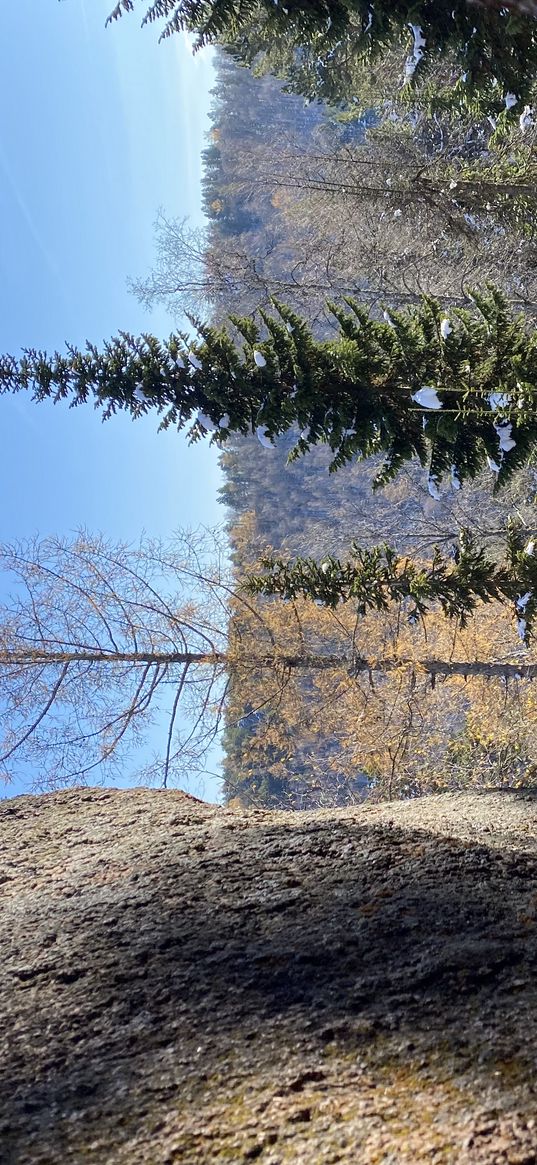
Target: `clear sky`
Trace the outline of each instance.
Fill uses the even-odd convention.
[[[193,57],[185,38],[177,36],[159,44],[156,26],[140,30],[141,9],[104,29],[113,0],[17,0],[3,10],[0,80],[0,297],[0,350],[16,354],[22,346],[61,348],[66,339],[81,345],[87,338],[98,343],[120,329],[168,335],[174,324],[160,310],[148,315],[128,292],[126,277],[144,275],[153,263],[153,220],[160,205],[170,214],[200,221],[200,158],[213,76],[210,52]],[[82,526],[118,539],[136,540],[142,530],[164,537],[177,527],[221,523],[223,514],[215,499],[219,480],[216,451],[203,442],[190,448],[178,433],[157,434],[157,417],[132,421],[123,415],[103,424],[90,406],[72,411],[63,406],[33,405],[20,396],[0,398],[0,420],[3,436],[0,464],[0,540],[49,533],[67,534]],[[208,778],[204,795],[213,799],[218,786]],[[21,790],[10,786],[0,796]]]

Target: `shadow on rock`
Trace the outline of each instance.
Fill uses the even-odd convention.
[[[108,1144],[127,1142],[143,1130],[158,1130],[159,1115],[172,1107],[196,1106],[234,1079],[243,1082],[253,1075],[273,1088],[299,1060],[311,1068],[341,1057],[342,1063],[365,1062],[374,1074],[398,1063],[422,1063],[439,1052],[466,1086],[515,1106],[530,1085],[537,1032],[535,976],[537,903],[537,859],[404,829],[360,826],[340,819],[264,825],[262,817],[235,821],[223,815],[214,822],[202,820],[178,839],[166,838],[122,877],[99,881],[109,855],[98,853],[89,875],[56,895],[47,892],[22,912],[14,905],[5,918],[10,955],[3,997],[5,1045],[2,1054],[2,1131],[8,1162],[28,1161],[101,1160],[97,1136],[108,1130]]]

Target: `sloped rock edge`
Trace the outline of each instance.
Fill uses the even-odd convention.
[[[362,811],[297,815],[228,813],[177,794],[148,791],[81,790],[3,803],[0,809],[2,892],[0,927],[3,953],[0,1036],[0,1158],[10,1164],[80,1162],[140,1163],[236,1161],[286,1162],[376,1161],[531,1162],[537,1160],[535,1111],[537,855],[465,841],[394,823],[396,812],[372,823]]]

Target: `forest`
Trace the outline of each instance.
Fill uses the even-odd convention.
[[[219,323],[229,316],[249,316],[282,300],[309,322],[316,336],[329,339],[337,322],[330,308],[351,298],[380,321],[432,294],[446,317],[453,308],[470,308],[474,289],[491,283],[529,320],[537,311],[535,228],[535,133],[507,108],[485,115],[451,101],[429,101],[438,66],[418,94],[393,83],[393,52],[378,70],[349,71],[346,92],[322,92],[306,101],[299,92],[305,77],[291,69],[287,50],[273,45],[246,69],[237,51],[218,49],[210,135],[204,154],[203,205],[209,224],[203,233],[161,216],[157,225],[158,258],[151,275],[134,286],[140,298]],[[467,625],[445,620],[439,609],[410,620],[403,600],[358,620],[351,600],[331,610],[303,595],[286,605],[280,599],[255,597],[288,645],[338,652],[351,642],[371,659],[390,659],[399,666],[383,672],[298,674],[285,682],[263,672],[233,677],[226,714],[225,747],[226,797],[234,803],[300,808],[352,803],[366,796],[403,796],[475,785],[532,783],[536,769],[535,685],[517,669],[537,660],[534,648],[521,642],[513,617],[498,602],[479,607]],[[415,458],[381,489],[372,489],[381,459],[355,460],[329,474],[330,454],[323,443],[290,460],[299,433],[295,427],[264,449],[255,435],[230,435],[220,456],[224,479],[221,495],[237,581],[256,569],[264,555],[348,558],[352,542],[366,548],[385,542],[426,564],[437,547],[455,558],[461,529],[468,531],[498,556],[510,519],[516,519],[529,541],[536,529],[537,467],[532,456],[497,490],[500,456],[459,490],[457,478],[437,491]],[[502,675],[429,675],[421,660],[433,656],[453,663],[486,659],[513,666]]]

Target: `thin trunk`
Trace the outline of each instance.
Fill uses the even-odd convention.
[[[228,665],[232,667],[239,665],[262,669],[277,668],[308,671],[346,670],[352,675],[363,673],[386,673],[405,666],[436,676],[474,676],[537,679],[537,663],[527,664],[490,663],[483,661],[452,661],[390,657],[383,659],[355,658],[340,654],[292,654],[236,655],[223,652],[123,652],[111,653],[91,651],[53,652],[15,652],[5,651],[0,653],[0,666],[68,665],[72,663],[91,663],[110,664],[121,663],[171,665],[176,664],[209,666]]]
[[[364,672],[371,673],[385,673],[404,666],[412,667],[418,672],[428,673],[433,679],[437,676],[461,676],[465,679],[469,676],[481,676],[486,678],[521,679],[537,679],[537,663],[527,664],[490,663],[483,661],[458,661],[454,662],[432,659],[413,660],[409,658],[394,658],[369,660],[360,658],[351,665],[350,674],[357,675]]]
[[[219,652],[202,653],[186,652],[113,652],[84,650],[72,651],[36,651],[0,651],[0,666],[29,666],[53,664],[90,663],[113,664],[117,663],[154,664],[161,665],[184,664],[216,665],[227,662],[227,656]]]
[[[491,192],[495,195],[504,195],[512,197],[517,197],[523,195],[535,199],[537,191],[534,183],[522,183],[496,182],[491,179],[481,179],[477,178],[473,180],[460,178],[455,180],[457,185],[452,187],[453,196],[456,198],[458,194],[468,194],[474,197],[485,196],[489,197]],[[438,181],[425,178],[415,179],[417,186],[439,195],[445,194],[445,188]]]

